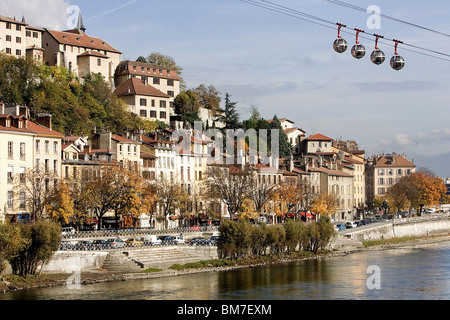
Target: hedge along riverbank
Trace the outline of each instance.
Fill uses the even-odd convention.
[[[221,239],[218,246],[220,259],[225,259],[236,260],[244,258],[253,258],[268,254],[281,256],[285,254],[289,254],[295,251],[307,251],[315,253],[320,249],[325,249],[335,234],[334,227],[329,217],[323,215],[318,222],[304,223],[300,221],[287,220],[283,225],[265,225],[267,224],[254,225],[247,221],[239,221],[239,222],[227,220],[220,226]]]

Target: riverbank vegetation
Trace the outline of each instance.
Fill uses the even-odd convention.
[[[268,255],[277,256],[282,256],[303,251],[317,253],[319,249],[325,249],[335,234],[334,228],[329,217],[325,215],[321,217],[319,221],[306,224],[300,221],[287,220],[283,225],[265,225],[267,224],[254,225],[247,221],[241,221],[237,222],[228,220],[224,221],[219,230],[221,234],[221,240],[218,246],[219,254],[219,258],[224,259],[237,260],[245,258],[255,258]]]
[[[59,248],[61,241],[61,229],[60,224],[46,220],[41,220],[34,223],[24,224],[0,224],[0,275],[5,270],[7,261],[10,263],[13,274],[25,278],[32,276],[41,276],[37,272],[39,266],[43,266],[46,262],[50,260],[53,255]]]

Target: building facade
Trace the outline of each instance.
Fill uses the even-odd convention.
[[[129,111],[149,120],[158,120],[170,125],[170,118],[174,113],[173,103],[175,98],[180,92],[180,79],[177,72],[160,66],[148,63],[132,61],[122,61],[117,67],[115,73],[114,81],[116,89],[114,94],[125,102]]]
[[[416,169],[416,165],[407,159],[406,155],[399,155],[395,153],[389,154],[375,155],[367,160],[366,171],[366,188],[367,204],[372,207],[375,197],[384,197],[391,186],[398,182],[400,178],[414,173]]]

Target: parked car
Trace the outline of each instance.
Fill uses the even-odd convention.
[[[130,238],[125,241],[125,242],[127,246],[136,247],[141,246],[145,243],[144,242],[141,238]]]
[[[185,244],[185,240],[182,236],[178,236],[174,238],[173,242],[178,245],[179,244]]]
[[[108,239],[107,242],[110,248],[122,248],[126,246],[125,241],[119,238],[110,238],[112,239]]]
[[[93,249],[97,250],[101,250],[109,248],[109,243],[105,240],[94,240],[93,242],[92,240],[92,245]]]
[[[69,241],[62,241],[60,245],[60,250],[73,250],[75,246]]]
[[[208,239],[211,243],[211,245],[217,246],[221,240],[221,237],[219,236],[212,236]]]
[[[76,230],[72,227],[65,227],[63,228],[62,229],[62,236],[69,236],[75,234]]]
[[[163,242],[155,235],[146,235],[148,236],[144,236],[143,241],[144,241],[144,245],[159,245]]]
[[[365,224],[361,221],[354,221],[354,223],[355,223],[357,227],[362,226]]]
[[[208,239],[201,237],[197,237],[199,238],[195,238],[191,239],[189,243],[194,246],[210,245],[211,243]]]
[[[357,226],[357,224],[355,222],[349,221],[346,223],[346,228],[356,228]]]
[[[337,225],[336,223],[336,228],[339,230],[337,231],[341,231],[346,230],[346,226],[342,223],[338,223]]]
[[[175,237],[173,236],[165,235],[163,236],[162,236],[157,237],[161,240],[162,244],[172,244],[174,243]]]
[[[82,240],[77,242],[74,247],[75,250],[91,250],[92,248],[92,242],[86,240]]]

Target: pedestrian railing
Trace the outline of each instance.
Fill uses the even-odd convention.
[[[203,227],[187,227],[168,229],[161,230],[149,229],[133,229],[111,230],[89,231],[81,231],[73,233],[62,233],[62,239],[71,239],[94,238],[102,238],[117,237],[121,236],[125,237],[151,235],[178,234],[186,234],[200,232],[211,232],[218,231],[218,227],[214,226],[207,226]]]

